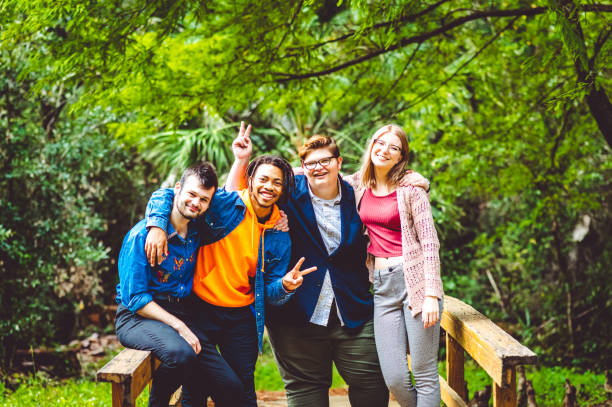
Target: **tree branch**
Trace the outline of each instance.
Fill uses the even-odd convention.
[[[453,20],[448,24],[428,32],[416,35],[402,39],[397,43],[386,48],[378,49],[370,53],[327,69],[323,70],[305,73],[297,74],[278,72],[272,72],[271,74],[277,76],[284,76],[284,78],[277,79],[277,82],[285,82],[293,80],[298,80],[327,75],[374,58],[382,54],[400,49],[410,44],[422,42],[451,30],[468,22],[489,17],[519,17],[525,15],[534,15],[543,13],[546,9],[543,7],[538,8],[507,10],[493,10],[485,12],[479,12]]]
[[[566,131],[567,126],[569,121],[569,118],[573,110],[571,102],[568,108],[564,112],[562,120],[562,124],[555,139],[555,141],[550,153],[551,170],[557,170],[557,165],[555,164],[556,154],[561,143],[565,139]]]
[[[371,102],[359,109],[359,113],[363,111],[370,110],[374,106],[380,103],[380,99],[382,95],[386,95],[390,94],[393,90],[399,83],[402,78],[403,78],[406,71],[411,64],[415,57],[422,44],[423,43],[418,43],[417,45],[411,54],[408,60],[404,66],[402,70],[389,89]],[[349,110],[353,112],[358,108],[355,106]],[[362,72],[366,72],[365,70]]]
[[[420,17],[432,12],[441,5],[449,1],[447,0],[442,0],[415,14],[411,14],[407,16],[397,19],[374,24],[361,30],[352,30],[336,38],[303,47],[291,47],[287,49],[290,51],[313,50],[332,43],[346,40],[352,37],[359,32],[366,33],[379,28],[384,28],[396,25],[399,23],[407,23],[415,21]],[[469,19],[461,23],[462,24],[466,22],[478,19],[490,17],[502,17],[531,16],[546,13],[547,7],[533,7],[531,8],[526,8],[506,10],[498,10],[478,11],[468,16],[462,17],[442,27],[442,29],[455,22],[467,18]],[[612,13],[612,5],[602,4],[586,4],[579,7],[582,12],[599,12]],[[457,9],[449,12],[443,19],[454,13],[461,11],[473,11],[473,9]]]
[[[416,105],[424,100],[436,92],[443,86],[449,82],[464,68],[468,65],[475,59],[505,31],[512,26],[519,17],[515,17],[502,29],[497,33],[490,39],[469,59],[462,64],[449,76],[444,80],[437,86],[422,94],[402,108],[395,112],[394,116],[395,115],[411,107]]]
[[[304,0],[300,0],[300,1],[293,15],[291,20],[287,26],[287,29],[283,36],[279,42],[276,48],[276,52],[277,54],[280,49],[280,48],[286,39],[297,17],[300,12],[303,5]]]
[[[329,44],[345,40],[352,37],[359,32],[360,33],[368,33],[376,29],[392,26],[400,23],[404,23],[416,21],[419,18],[433,11],[441,5],[449,1],[450,0],[441,0],[436,3],[421,11],[415,14],[408,15],[397,19],[374,24],[361,30],[352,30],[336,38],[303,47],[296,48],[296,47],[289,48],[288,50],[299,50],[306,49],[313,50]]]
[[[594,45],[593,55],[589,61],[589,68],[592,70],[594,67],[596,59],[603,46],[610,36],[612,32],[612,25],[607,25],[600,33]]]

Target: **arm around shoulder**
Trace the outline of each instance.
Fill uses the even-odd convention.
[[[360,173],[359,171],[349,175],[342,175],[342,180],[346,181],[351,187],[355,190],[359,189],[361,185],[361,171]]]
[[[145,215],[147,228],[155,226],[160,228],[167,232],[170,216],[174,199],[174,190],[171,188],[164,188],[158,190],[153,193],[147,205],[146,213]]]

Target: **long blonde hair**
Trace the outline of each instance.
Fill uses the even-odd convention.
[[[374,141],[386,134],[391,134],[397,136],[401,143],[401,152],[402,156],[400,160],[388,173],[386,181],[396,186],[404,175],[406,166],[409,159],[409,145],[406,133],[400,126],[393,124],[389,124],[380,128],[375,132],[370,141],[368,147],[365,151],[362,160],[362,165],[360,169],[361,175],[361,184],[368,189],[376,186],[376,182],[374,170],[374,166],[371,160],[371,152],[373,148]]]

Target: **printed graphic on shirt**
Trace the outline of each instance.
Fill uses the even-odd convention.
[[[179,259],[177,258],[174,259],[175,264],[174,267],[174,271],[181,271],[181,269],[184,263],[184,259],[182,258]]]
[[[165,273],[164,274],[163,269],[160,268],[157,270],[158,282],[163,283],[167,283],[170,275],[170,273]]]

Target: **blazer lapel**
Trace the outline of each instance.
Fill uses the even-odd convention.
[[[297,221],[303,229],[307,231],[306,236],[300,236],[296,238],[309,238],[314,242],[315,246],[319,248],[321,252],[327,255],[327,251],[320,232],[317,222],[309,192],[306,178],[304,175],[302,180],[296,179],[297,192],[295,196],[294,209],[297,215],[295,221]]]
[[[341,225],[341,238],[340,243],[336,251],[337,251],[346,244],[347,239],[351,236],[351,219],[353,214],[356,209],[354,189],[344,181],[340,180],[340,187],[342,190],[342,198],[340,203]]]

